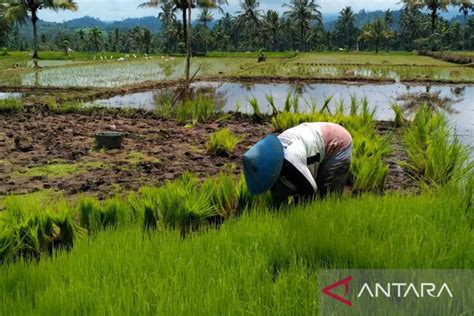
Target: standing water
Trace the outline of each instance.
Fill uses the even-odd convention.
[[[192,85],[196,92],[212,96],[224,112],[234,111],[238,110],[245,113],[253,113],[248,101],[251,98],[256,98],[263,113],[271,113],[271,108],[266,99],[266,95],[272,95],[278,108],[282,109],[289,92],[299,95],[299,108],[301,112],[310,111],[315,104],[319,110],[326,98],[333,97],[329,107],[333,111],[337,103],[343,102],[348,108],[353,95],[358,99],[367,98],[369,102],[369,107],[376,110],[376,120],[391,120],[394,116],[390,106],[393,102],[409,105],[414,99],[425,98],[431,103],[439,105],[440,109],[446,113],[451,123],[464,143],[474,146],[474,85],[422,85],[418,84],[410,85],[400,83],[388,84],[342,84],[326,83],[304,84],[270,83],[198,82]],[[159,104],[161,95],[170,91],[168,90],[161,89],[112,97],[105,100],[96,100],[95,104],[104,106],[141,108],[152,110]]]

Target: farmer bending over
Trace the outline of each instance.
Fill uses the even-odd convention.
[[[352,138],[349,132],[341,126],[333,123],[319,122],[317,123],[305,123],[287,130],[278,136],[269,135],[260,141],[244,154],[242,161],[245,177],[249,192],[254,195],[261,194],[270,189],[274,200],[282,202],[287,200],[289,196],[295,196],[299,198],[305,198],[310,197],[317,193],[322,197],[329,193],[341,195],[348,177],[352,154]]]

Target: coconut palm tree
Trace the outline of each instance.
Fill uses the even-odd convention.
[[[227,0],[176,0],[150,0],[143,3],[138,6],[140,8],[156,8],[161,7],[163,10],[163,7],[167,8],[171,3],[173,7],[172,12],[180,10],[182,15],[182,31],[183,39],[186,43],[186,48],[187,46],[188,28],[190,24],[188,20],[188,9],[193,9],[197,7],[213,9],[218,9],[223,11],[221,5],[227,4]]]
[[[384,13],[384,20],[388,27],[391,27],[394,21],[393,12],[389,9],[387,9]]]
[[[451,0],[402,0],[403,4],[404,2],[406,6],[411,6],[416,8],[421,9],[425,8],[431,11],[431,26],[432,34],[435,34],[436,30],[436,23],[438,16],[439,11],[447,11],[450,4],[455,2]],[[465,0],[461,0],[464,2]]]
[[[383,19],[378,19],[371,23],[366,24],[363,29],[360,36],[361,40],[370,44],[374,46],[377,54],[380,47],[384,42],[393,37],[393,33],[388,29],[386,24]]]
[[[239,26],[252,24],[256,25],[260,25],[261,21],[260,20],[262,16],[262,10],[259,9],[260,4],[258,0],[240,0],[240,6],[241,10],[237,12],[238,16],[235,23]]]
[[[355,15],[351,8],[351,7],[348,6],[341,10],[338,21],[344,30],[345,36],[345,46],[348,51],[349,48],[349,34],[350,30],[354,27]]]
[[[95,52],[98,52],[100,48],[100,42],[102,38],[102,32],[103,31],[99,30],[96,26],[89,31],[89,40],[91,41],[92,45],[94,48]]]
[[[272,45],[272,49],[275,50],[276,48],[277,39],[277,35],[281,27],[280,18],[279,13],[273,10],[268,10],[265,15],[263,19],[263,27],[265,32],[271,34]]]
[[[465,47],[466,31],[466,27],[467,17],[469,13],[469,11],[473,11],[474,13],[474,7],[472,1],[469,0],[464,2],[459,5],[459,12],[463,14],[463,34],[462,47],[463,51]]]
[[[208,23],[212,22],[213,18],[213,16],[209,8],[205,7],[203,8],[201,8],[200,15],[199,13],[198,20],[199,22],[203,23],[204,26],[207,30],[208,28]]]
[[[238,17],[235,20],[235,26],[242,31],[237,33],[239,38],[241,35],[245,36],[248,41],[247,43],[251,49],[255,48],[258,37],[258,30],[261,25],[262,11],[263,10],[259,9],[260,4],[258,0],[240,0],[240,10],[236,12]],[[242,44],[239,45],[242,47]]]
[[[284,14],[291,20],[299,25],[300,35],[300,46],[302,50],[306,50],[306,36],[307,32],[311,25],[311,22],[315,22],[322,23],[322,16],[319,10],[319,5],[313,0],[290,0],[290,4],[283,4],[283,7],[289,8]]]
[[[4,16],[5,20],[11,23],[15,22],[24,23],[29,19],[31,20],[33,27],[33,45],[34,51],[33,56],[34,60],[38,58],[38,38],[37,33],[38,11],[42,9],[48,9],[56,11],[63,10],[68,10],[75,11],[79,8],[74,0],[0,0],[0,4],[4,6],[5,10]]]
[[[472,1],[468,0],[470,1],[461,2],[463,3],[459,4],[459,12],[463,14],[464,20],[463,26],[465,27],[468,14],[469,14],[469,11],[474,11],[474,7]]]

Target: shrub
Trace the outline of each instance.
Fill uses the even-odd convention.
[[[21,100],[17,99],[3,99],[5,100],[0,100],[0,115],[1,113],[8,114],[12,114],[20,112],[23,110],[23,106]]]
[[[241,140],[232,133],[229,128],[224,128],[212,134],[211,134],[210,138],[207,143],[208,152],[212,155],[223,156],[227,156],[234,152],[236,146]]]

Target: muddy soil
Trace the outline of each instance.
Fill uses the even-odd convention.
[[[201,124],[192,128],[179,125],[174,120],[160,119],[144,114],[109,113],[97,112],[90,114],[53,114],[43,111],[32,113],[25,112],[8,116],[0,114],[0,195],[28,193],[46,189],[59,190],[68,195],[87,193],[103,198],[122,191],[135,190],[144,185],[157,185],[180,176],[186,170],[203,177],[211,176],[223,171],[231,170],[237,175],[241,173],[240,157],[250,146],[267,134],[273,132],[269,122],[256,123],[246,116],[234,116],[228,120]],[[413,191],[417,189],[411,177],[397,163],[406,159],[398,132],[387,122],[382,122],[377,125],[381,134],[393,134],[394,151],[386,158],[390,166],[390,172],[386,185],[386,190]],[[228,157],[214,157],[207,154],[206,143],[211,133],[223,127],[227,127],[244,140],[238,146],[234,154]],[[126,133],[123,143],[123,148],[105,151],[95,150],[94,132],[115,129]],[[46,165],[56,161],[65,164],[71,164],[82,166],[72,173],[57,175],[29,175],[25,170]]]

